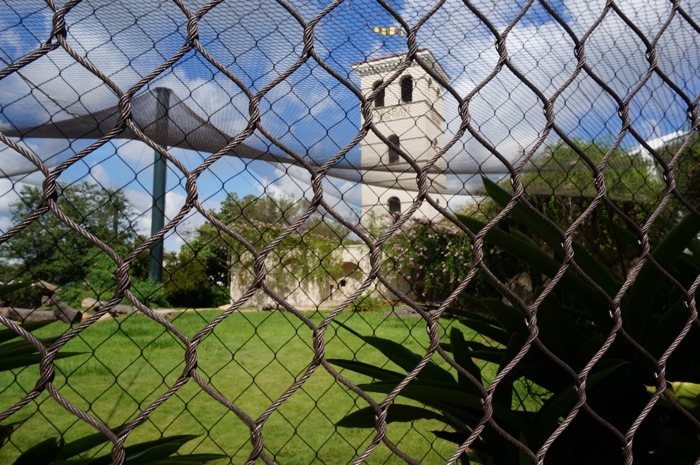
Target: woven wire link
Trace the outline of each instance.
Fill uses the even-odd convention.
[[[408,455],[388,422],[389,410],[409,384],[437,359],[467,379],[481,392],[482,414],[465,441],[444,458],[444,463],[457,463],[487,429],[495,431],[534,463],[545,463],[550,448],[578,416],[586,415],[618,440],[625,464],[634,463],[633,445],[638,429],[663,397],[667,386],[666,364],[690,331],[699,327],[695,298],[700,276],[689,287],[674,282],[687,305],[687,322],[660,357],[655,357],[624,328],[621,304],[644,267],[657,266],[669,282],[675,279],[651,254],[651,235],[674,198],[693,216],[699,212],[676,191],[676,169],[693,138],[688,136],[669,160],[661,157],[635,126],[630,112],[635,98],[653,80],[660,80],[687,108],[687,125],[691,136],[700,123],[697,95],[689,95],[660,64],[657,45],[672,23],[681,22],[697,35],[700,31],[690,8],[674,1],[652,36],[647,36],[618,2],[606,2],[584,32],[574,32],[561,12],[548,2],[528,1],[513,9],[506,22],[498,24],[488,12],[468,1],[459,5],[462,12],[470,15],[493,36],[494,67],[465,94],[432,69],[423,69],[456,102],[458,121],[444,146],[422,165],[398,150],[417,178],[414,200],[379,234],[373,235],[338,211],[338,205],[325,184],[335,167],[368,137],[375,136],[390,148],[393,143],[373,116],[374,100],[420,57],[419,33],[450,2],[437,0],[409,19],[389,1],[376,2],[405,32],[405,58],[387,80],[365,95],[347,75],[340,74],[317,31],[321,22],[336,19],[334,12],[351,0],[335,0],[313,14],[289,1],[275,0],[301,33],[291,65],[279,68],[265,85],[253,87],[208,49],[207,15],[226,4],[236,10],[236,3],[222,0],[208,2],[162,1],[177,7],[184,40],[133,85],[123,89],[112,74],[95,66],[83,48],[70,39],[71,17],[81,17],[73,11],[91,2],[75,0],[60,5],[48,0],[52,28],[33,51],[8,61],[0,72],[0,81],[20,75],[38,60],[60,50],[111,90],[118,100],[118,118],[113,128],[54,167],[48,164],[24,144],[0,132],[0,141],[32,164],[43,175],[42,196],[35,210],[3,231],[0,242],[11,247],[14,239],[42,218],[52,216],[108,256],[115,266],[115,289],[108,302],[45,348],[37,337],[2,315],[0,321],[42,353],[38,379],[31,390],[0,414],[0,420],[10,419],[45,393],[77,419],[109,438],[113,464],[125,463],[125,445],[169,403],[182,402],[182,412],[197,417],[197,410],[189,410],[184,392],[193,388],[239,419],[248,428],[250,447],[244,463],[282,463],[266,441],[266,434],[283,419],[297,431],[296,419],[283,409],[297,397],[315,395],[305,386],[322,372],[376,410],[376,426],[352,455],[335,458],[335,463],[372,463],[383,447],[392,453],[385,463],[422,463],[423,458]],[[56,384],[56,357],[125,300],[178,342],[183,357],[177,373],[163,374],[161,390],[148,398],[118,431],[87,408],[79,408]],[[181,206],[161,229],[124,255],[63,211],[58,200],[62,187],[59,179],[96,151],[116,142],[126,131],[166,159],[170,170],[180,178],[186,194]],[[190,334],[142,302],[132,289],[133,271],[140,257],[173,232],[194,212],[199,215],[223,237],[252,257],[249,282],[224,310]],[[223,146],[192,168],[150,136],[133,116],[134,99],[171,69],[195,55],[214,70],[216,78],[230,81],[246,99],[249,111],[242,129]],[[264,137],[309,175],[309,201],[264,247],[246,238],[233,222],[225,223],[208,208],[197,184],[214,165],[255,137]],[[313,353],[300,373],[286,370],[292,379],[279,394],[267,395],[266,407],[250,409],[240,395],[215,385],[212,373],[202,372],[201,361],[206,345],[220,340],[217,331],[235,314],[239,314],[261,294],[271,298],[298,332],[310,333],[304,344]],[[328,345],[341,336],[332,323],[378,285],[419,317],[408,324],[426,330],[427,337],[420,360],[384,397],[372,396],[327,360]],[[352,233],[367,250],[367,270],[354,291],[320,318],[313,318],[288,301],[270,279],[270,263],[285,252],[285,240],[296,235],[319,213],[326,213]],[[265,123],[270,98],[294,75],[312,64],[321,67],[340,89],[355,96],[362,120],[353,136],[322,164],[316,164]],[[485,386],[441,346],[450,309],[480,278],[496,287],[522,310],[528,333],[521,347]],[[391,239],[406,232],[422,206],[429,204],[469,241],[473,260],[452,288],[431,310],[415,295],[399,287],[384,266]],[[569,377],[576,394],[576,403],[537,451],[507,432],[494,416],[496,391],[533,350],[543,354]],[[478,141],[502,167],[512,190],[512,198],[476,233],[431,193],[430,173],[465,136]],[[611,330],[582,369],[571,367],[541,340],[537,317],[545,300],[560,287],[571,273],[591,286],[607,304]],[[488,257],[489,234],[511,218],[514,210],[521,206],[550,225],[559,236],[563,258],[556,273],[530,301],[517,294]],[[614,344],[623,341],[647,362],[656,380],[655,390],[632,424],[622,429],[606,420],[606,415],[587,403],[588,376]],[[479,93],[488,91],[502,73],[510,73],[535,96],[546,123],[516,161],[504,154],[473,119],[472,101]],[[574,150],[590,176],[587,206],[567,224],[559,224],[541,212],[522,173],[553,136]],[[641,251],[614,298],[588,276],[578,263],[574,243],[602,210],[613,212],[639,240]],[[543,91],[509,53],[509,37],[535,7],[542,8],[573,45],[574,69],[554,90]],[[647,148],[664,173],[665,191],[641,225],[622,210],[610,192],[604,176],[615,153],[630,136]],[[619,129],[600,159],[591,158],[557,118],[562,96],[574,91],[583,79],[596,83],[603,97],[617,105]],[[641,79],[625,93],[601,76],[588,59],[586,46],[591,36],[605,32],[605,23],[614,20],[624,24],[627,38],[645,44],[648,67]],[[214,430],[207,430],[207,437],[222,450]],[[261,179],[263,193],[267,193],[266,179]],[[337,416],[321,411],[327,420]],[[297,121],[285,121],[290,129]]]

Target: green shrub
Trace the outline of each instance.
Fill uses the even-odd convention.
[[[371,312],[380,311],[386,306],[386,302],[374,297],[366,295],[359,298],[352,302],[351,307],[353,311],[358,312]]]
[[[106,301],[112,298],[117,286],[117,280],[116,276],[117,266],[111,258],[103,253],[99,253],[92,259],[92,265],[83,281],[71,283],[63,286],[60,291],[61,298],[71,306],[79,307],[83,298],[92,298],[102,301]],[[154,283],[147,278],[139,278],[131,274],[130,287],[131,292],[145,305],[151,307],[162,307],[168,305],[166,294],[162,284]],[[131,304],[123,298],[122,303]]]
[[[419,301],[430,303],[443,301],[465,278],[472,261],[469,237],[455,225],[446,220],[434,221],[423,218],[411,218],[387,240],[383,248],[382,272],[386,275],[395,275],[411,285],[411,290]],[[490,288],[486,287],[484,281],[480,278],[473,281],[469,287],[469,292],[492,293]],[[381,220],[375,219],[372,226],[374,237],[379,235]]]
[[[220,286],[213,282],[212,278],[207,275],[207,271],[204,265],[194,257],[189,260],[166,268],[167,275],[165,281],[164,293],[167,300],[172,306],[183,308],[212,308],[228,303],[229,299],[228,291],[225,286]]]

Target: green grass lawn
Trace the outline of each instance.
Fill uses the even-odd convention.
[[[172,385],[184,368],[184,346],[161,326],[146,317],[136,314],[117,320],[100,321],[87,329],[65,347],[65,351],[79,351],[87,354],[57,361],[58,368],[54,384],[67,400],[112,427],[132,419]],[[255,419],[305,372],[313,356],[311,330],[292,314],[281,312],[250,312],[233,314],[219,325],[197,349],[199,373],[209,384]],[[348,413],[366,404],[320,367],[299,390],[268,418],[263,429],[266,452],[280,464],[348,464],[367,446],[375,434],[374,430],[338,428],[334,424]],[[187,444],[181,451],[222,453],[230,457],[230,463],[244,463],[252,449],[248,428],[243,421],[204,392],[191,380],[162,405],[131,435],[139,441],[172,434],[200,434],[200,438]],[[0,463],[10,463],[20,450],[64,430],[67,441],[94,432],[92,428],[69,414],[46,393],[4,422],[21,422],[8,445],[0,449]],[[424,352],[428,342],[423,319],[409,317],[386,316],[382,313],[358,313],[346,312],[336,317],[361,333],[390,338],[417,352]],[[430,429],[442,429],[441,423],[419,422],[415,424],[390,424],[388,437],[403,450],[422,463],[445,463],[455,446],[432,436]],[[341,328],[332,324],[325,336],[327,358],[353,358],[383,366],[387,363],[383,356]],[[38,379],[38,367],[0,374],[0,406],[4,410],[22,398]],[[180,313],[172,323],[190,338],[219,313],[214,311]],[[382,445],[368,459],[368,463],[405,463]],[[65,325],[54,324],[42,330],[46,334],[65,330]],[[308,315],[317,325],[326,314],[315,313]],[[368,381],[353,373],[345,373],[354,382]]]

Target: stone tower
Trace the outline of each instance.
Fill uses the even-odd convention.
[[[423,69],[431,69],[446,81],[450,78],[428,50],[420,50],[416,56],[416,60],[380,94],[373,101],[373,120],[378,130],[422,167],[443,147],[445,127],[443,87]],[[417,197],[418,190],[415,170],[397,152],[380,140],[375,133],[369,132],[362,143],[361,150],[363,172],[362,195],[363,224],[370,220],[370,216],[394,217],[407,210]],[[353,69],[358,73],[363,94],[367,95],[392,74],[400,64],[406,60],[406,54],[377,58],[353,65]],[[430,184],[429,193],[441,206],[445,206],[446,177],[444,173],[446,168],[445,160],[441,159],[433,165],[428,178]],[[440,213],[424,201],[420,208],[414,213],[414,217],[435,218]]]

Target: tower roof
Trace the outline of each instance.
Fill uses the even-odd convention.
[[[365,76],[385,73],[390,72],[400,65],[406,59],[407,54],[397,54],[380,57],[357,63],[352,64],[353,69],[361,76]],[[421,49],[415,55],[416,61],[423,67],[437,73],[444,81],[449,81],[449,76],[432,54],[428,49]],[[415,62],[410,66],[416,66]]]

